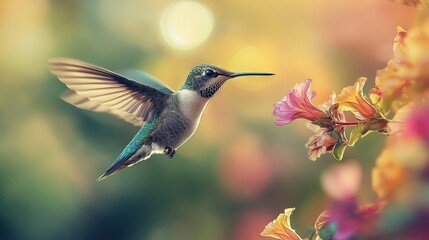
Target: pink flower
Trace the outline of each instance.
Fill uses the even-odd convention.
[[[331,152],[336,142],[336,141],[325,132],[324,129],[319,129],[316,133],[315,135],[311,136],[305,146],[309,149],[308,155],[309,159],[314,161],[322,155],[328,152]]]
[[[375,221],[377,220],[380,209],[382,206],[380,201],[366,206],[359,206],[357,203],[357,195],[362,178],[362,167],[356,162],[350,161],[330,168],[323,173],[321,180],[322,186],[325,191],[333,200],[331,207],[320,215],[315,225],[317,231],[327,224],[335,224],[336,228],[333,239],[340,240],[345,240],[350,239],[353,237],[364,237],[373,236],[375,233],[373,226]]]
[[[341,201],[356,197],[359,189],[362,177],[362,168],[357,162],[348,160],[347,162],[333,166],[324,171],[321,177],[321,181],[322,187],[327,194],[333,199],[337,201]]]
[[[362,206],[357,205],[355,198],[351,198],[340,201],[334,202],[328,210],[327,213],[329,217],[329,222],[336,224],[336,231],[334,235],[334,239],[339,240],[343,240],[352,239],[352,237],[367,239],[370,238],[376,239],[377,233],[375,226],[375,222],[377,221],[382,205],[380,202],[373,203],[368,205]]]
[[[408,118],[405,125],[405,134],[408,136],[417,136],[423,140],[427,144],[429,144],[429,106],[424,104],[420,106],[417,106],[415,110]]]
[[[429,104],[425,103],[411,103],[399,109],[396,113],[393,119],[388,123],[389,134],[395,137],[396,140],[402,140],[405,138],[409,140],[415,138],[423,141],[424,143],[429,145]]]
[[[274,104],[274,108],[273,113],[277,118],[274,123],[279,126],[287,124],[298,118],[303,118],[312,121],[314,121],[320,117],[327,115],[324,112],[316,107],[310,100],[316,96],[316,92],[309,90],[312,79],[307,79],[302,83],[296,84],[294,88],[290,91],[288,95],[281,100]]]

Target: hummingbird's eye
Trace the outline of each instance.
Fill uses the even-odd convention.
[[[217,73],[210,69],[208,69],[204,71],[203,75],[207,76],[208,77],[217,77],[218,75]]]

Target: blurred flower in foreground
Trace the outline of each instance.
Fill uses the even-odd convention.
[[[332,235],[334,239],[340,240],[358,236],[364,236],[366,237],[374,235],[373,223],[377,220],[381,205],[378,203],[365,206],[358,206],[357,201],[357,195],[361,181],[362,175],[362,170],[359,164],[353,160],[330,168],[323,173],[321,179],[322,186],[324,190],[333,200],[329,209],[321,214],[315,224],[318,235],[328,233]]]
[[[408,6],[415,7],[423,9],[428,9],[429,7],[429,1],[427,0],[391,0],[391,1],[403,4]]]
[[[375,166],[372,171],[372,186],[374,191],[380,199],[387,199],[394,195],[402,185],[409,174],[408,170],[391,151],[385,149],[378,158]]]
[[[271,161],[269,161],[270,155],[265,152],[263,143],[255,136],[250,134],[242,134],[237,136],[237,140],[232,144],[222,153],[218,162],[218,178],[224,190],[237,199],[250,199],[255,197],[264,192],[264,191],[272,182],[274,175],[274,168]]]
[[[337,240],[358,239],[367,239],[372,237],[374,240],[378,234],[375,228],[376,227],[375,223],[377,222],[382,205],[380,202],[363,206],[358,206],[355,200],[352,198],[341,201],[332,203],[331,208],[321,213],[315,223],[316,233],[321,239],[333,239]]]
[[[388,202],[385,211],[383,211],[381,221],[382,231],[385,236],[391,236],[398,239],[426,239],[429,233],[427,226],[429,222],[429,198],[427,194],[429,190],[428,182],[429,178],[429,129],[428,125],[429,117],[428,92],[429,87],[429,18],[407,32],[403,28],[397,27],[397,35],[394,42],[394,58],[388,62],[387,67],[377,73],[376,86],[382,93],[381,109],[395,115],[388,125],[388,129],[390,136],[372,171],[372,188],[379,198]]]
[[[350,161],[343,163],[334,166],[324,171],[321,177],[321,183],[324,190],[331,198],[335,200],[340,201],[356,197],[360,186],[362,175],[362,170],[360,166],[357,162],[348,160]]]
[[[422,139],[425,144],[425,145],[429,145],[429,106],[427,103],[423,103],[414,107],[413,110],[408,117],[404,123],[404,132],[405,136],[410,137],[418,137]]]
[[[357,162],[351,161],[331,168],[324,172],[322,176],[322,185],[325,191],[333,200],[329,209],[320,214],[315,223],[315,231],[310,237],[310,239],[328,239],[345,240],[354,237],[373,237],[377,235],[375,228],[375,224],[378,218],[382,205],[380,202],[363,206],[359,206],[356,199],[361,180],[362,170],[360,166]],[[301,239],[291,227],[290,218],[294,208],[288,208],[273,221],[267,225],[261,235],[284,240],[290,240]]]
[[[429,179],[429,154],[428,150],[429,142],[429,129],[428,125],[429,115],[429,106],[425,104],[412,103],[405,106],[400,109],[389,124],[389,132],[392,134],[383,151],[377,160],[376,165],[372,171],[372,187],[380,199],[398,198],[407,197],[407,191],[411,190],[410,186],[417,186],[415,180],[421,181],[419,177],[414,179],[410,176],[419,176]]]
[[[397,34],[395,38],[394,39],[393,47],[393,51],[396,56],[397,57],[402,58],[406,56],[406,48],[405,41],[407,33],[406,32],[402,27],[398,26],[396,30]]]
[[[383,100],[381,108],[387,112],[394,112],[411,101],[417,96],[424,94],[425,90],[429,88],[429,30],[429,19],[427,19],[407,32],[399,26],[397,29],[397,36],[395,37],[393,49],[394,53],[394,57],[388,62],[387,67],[377,72],[376,83],[376,87],[382,91]]]
[[[350,146],[370,132],[388,133],[390,135],[372,171],[372,187],[378,198],[374,203],[364,206],[359,206],[357,198],[362,172],[360,166],[354,162],[338,165],[325,171],[321,179],[323,189],[333,199],[329,209],[321,213],[315,223],[315,230],[310,240],[327,239],[405,239],[414,240],[427,239],[429,234],[429,151],[429,17],[407,32],[398,26],[393,46],[394,58],[388,62],[387,67],[377,73],[376,86],[365,95],[363,89],[366,78],[359,78],[353,86],[346,87],[324,110],[326,116],[320,116],[315,120],[307,118],[315,127],[316,135],[312,136],[307,144],[310,159],[314,159],[332,149],[332,153],[337,159],[341,159],[345,148]],[[271,230],[284,229],[290,230],[289,217],[286,225],[279,225],[282,221],[275,221],[266,227]],[[348,121],[344,116],[343,111],[353,112],[355,120]],[[353,127],[348,139],[344,131],[347,127]],[[267,235],[275,237],[289,237],[285,235]]]
[[[388,204],[382,214],[380,224],[383,234],[396,239],[427,239],[429,232],[428,226],[429,222],[429,197],[427,193],[429,192],[429,133],[428,129],[429,107],[426,100],[422,101],[414,101],[401,108],[396,112],[395,116],[389,124],[389,131],[391,135],[372,172],[372,186],[379,198],[388,202]]]

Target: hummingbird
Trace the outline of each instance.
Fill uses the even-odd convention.
[[[111,165],[97,180],[101,180],[107,177],[148,158],[153,154],[165,154],[170,159],[176,154],[176,150],[191,138],[197,129],[203,112],[208,102],[227,80],[238,77],[257,75],[266,76],[275,74],[264,72],[232,72],[211,64],[199,64],[192,68],[181,88],[175,92],[155,78],[144,72],[133,70],[125,71],[121,74],[110,71],[101,67],[77,60],[66,58],[56,58],[48,60],[50,71],[69,88],[62,96],[63,100],[80,108],[101,112],[110,113],[141,128],[134,137]]]

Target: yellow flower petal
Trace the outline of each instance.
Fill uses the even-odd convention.
[[[355,115],[357,119],[362,120],[374,117],[377,112],[375,108],[364,98],[363,93],[363,88],[367,79],[363,77],[357,79],[356,83],[353,86],[345,87],[337,97],[335,102],[339,104],[339,111],[351,111]]]
[[[265,228],[261,233],[261,236],[271,237],[276,239],[287,240],[301,240],[301,238],[290,225],[290,217],[295,208],[287,208],[284,212],[279,215],[275,220],[268,224]]]
[[[408,177],[409,171],[399,159],[393,153],[390,149],[385,149],[382,153],[377,160],[376,166],[372,170],[372,187],[374,191],[381,200],[385,200],[395,196],[397,192],[401,187],[404,182]]]
[[[390,60],[385,68],[377,72],[376,83],[377,88],[381,90],[382,95],[381,104],[382,111],[388,111],[393,113],[414,99],[419,95],[424,94],[429,90],[429,30],[429,18],[426,18],[408,31],[407,32],[399,26],[397,29],[397,35],[395,38],[393,46],[394,58]],[[427,7],[429,0],[423,1]]]
[[[407,34],[405,30],[402,27],[398,26],[397,27],[397,35],[394,40],[393,49],[395,56],[400,57],[404,57],[406,54],[406,50],[405,39]]]

